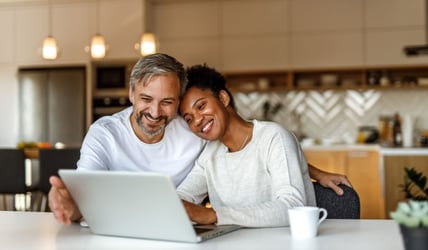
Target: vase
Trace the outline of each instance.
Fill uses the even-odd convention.
[[[405,250],[427,250],[428,248],[428,227],[409,228],[402,225],[400,225],[400,230],[404,244]]]

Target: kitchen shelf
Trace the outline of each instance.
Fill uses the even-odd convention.
[[[387,66],[365,67],[343,68],[298,69],[279,71],[262,71],[240,72],[224,72],[228,88],[233,92],[272,92],[296,90],[334,90],[357,89],[401,89],[428,88],[428,65],[411,65],[407,66]]]
[[[253,92],[276,91],[280,91],[289,88],[289,79],[290,73],[287,71],[259,71],[255,72],[243,72],[225,73],[228,88],[233,92]]]

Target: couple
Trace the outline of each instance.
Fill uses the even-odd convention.
[[[294,206],[315,205],[314,193],[309,175],[323,185],[333,188],[339,195],[343,191],[336,185],[340,183],[351,185],[345,176],[327,173],[307,164],[301,148],[293,134],[277,124],[270,122],[244,120],[236,113],[232,94],[225,88],[225,80],[220,73],[204,65],[193,66],[186,72],[182,64],[169,55],[158,53],[143,58],[138,61],[131,72],[129,96],[132,106],[114,115],[101,118],[91,126],[82,144],[80,158],[77,164],[78,169],[119,171],[149,171],[163,173],[169,175],[177,187],[177,191],[191,220],[201,224],[237,224],[251,227],[288,226],[287,209]],[[58,222],[66,224],[82,219],[80,212],[63,183],[58,177],[51,177],[52,188],[49,193],[49,206]],[[199,205],[208,195],[211,200],[212,209]]]

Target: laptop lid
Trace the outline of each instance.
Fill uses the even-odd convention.
[[[140,172],[96,171],[81,171],[66,169],[60,169],[59,174],[70,192],[91,230],[95,234],[165,240],[189,242],[199,242],[238,229],[237,225],[223,226],[202,226],[204,233],[197,235],[191,221],[190,221],[172,182],[168,176],[156,173]]]

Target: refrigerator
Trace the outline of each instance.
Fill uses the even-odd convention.
[[[19,137],[20,141],[31,142],[48,142],[53,145],[58,142],[63,143],[67,146],[80,146],[84,136],[85,130],[85,106],[86,72],[84,67],[69,67],[67,68],[33,69],[20,69],[18,73],[19,89]]]

